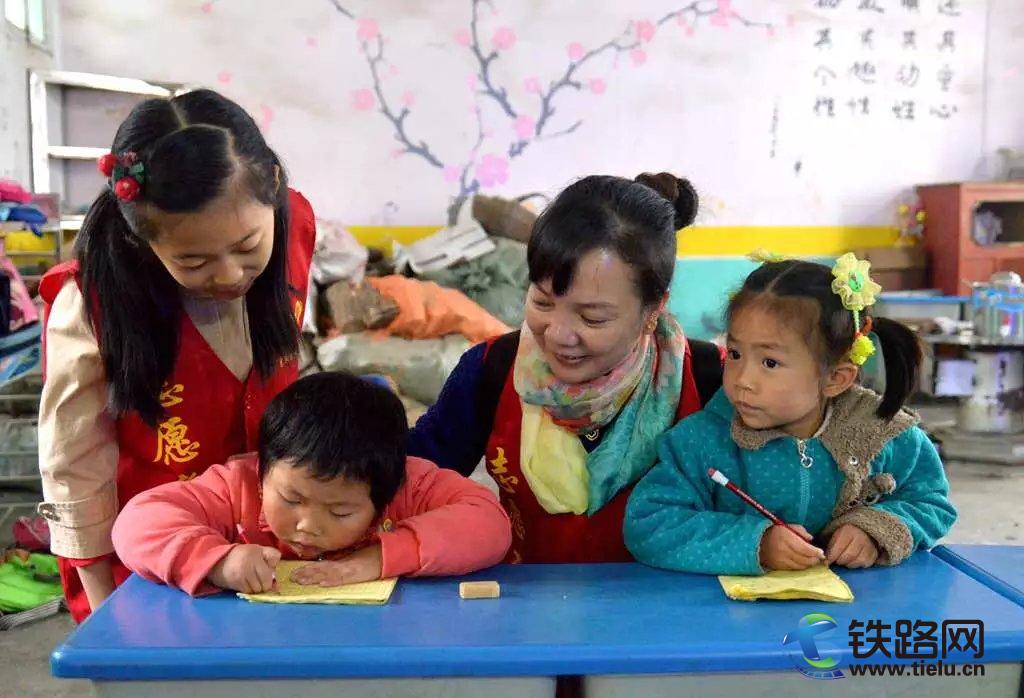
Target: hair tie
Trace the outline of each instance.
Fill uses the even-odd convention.
[[[747,256],[749,260],[763,264],[768,263],[775,263],[785,261],[786,258],[782,255],[768,250],[765,248],[757,248],[748,254]]]
[[[145,168],[134,151],[123,151],[119,156],[109,152],[100,157],[97,162],[97,168],[103,175],[109,179],[111,188],[116,197],[121,201],[128,202],[135,200],[141,192],[141,189],[145,179]]]
[[[833,277],[832,290],[840,297],[843,307],[853,313],[855,330],[854,341],[848,355],[849,361],[860,367],[875,352],[875,348],[868,335],[873,324],[871,317],[865,317],[862,325],[860,313],[875,303],[877,294],[881,292],[882,287],[870,278],[870,262],[857,259],[853,253],[846,253],[839,258],[832,270]]]

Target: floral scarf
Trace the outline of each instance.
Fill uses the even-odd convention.
[[[515,388],[525,406],[521,466],[535,496],[548,513],[595,513],[622,489],[638,481],[656,461],[656,438],[674,424],[682,386],[685,337],[676,319],[668,312],[660,314],[654,334],[645,334],[630,353],[612,371],[588,383],[568,384],[556,380],[527,326],[523,328],[513,376]],[[599,447],[587,455],[577,436],[610,425]],[[565,443],[555,449],[553,431],[563,433]],[[550,458],[553,453],[565,454],[565,458]],[[545,424],[549,423],[561,428],[555,431]]]

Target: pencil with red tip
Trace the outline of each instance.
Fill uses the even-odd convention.
[[[791,527],[737,486],[730,481],[722,472],[714,468],[709,468],[707,472],[711,479],[729,490],[769,520],[774,524],[783,527],[805,541],[806,537]]]

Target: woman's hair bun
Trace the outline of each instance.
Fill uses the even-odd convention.
[[[696,216],[699,203],[699,199],[696,191],[688,180],[680,178],[667,172],[659,173],[642,173],[635,178],[636,181],[654,190],[674,205],[675,215],[674,225],[677,230],[684,228],[692,224]]]

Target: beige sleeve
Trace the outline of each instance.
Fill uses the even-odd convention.
[[[107,384],[96,337],[86,317],[84,299],[74,280],[68,280],[50,307],[45,339],[46,377],[42,392],[39,420],[39,452],[44,500],[37,510],[49,523],[52,551],[59,556],[77,559],[97,557],[112,552],[111,531],[117,512],[116,476],[118,455],[115,421],[107,410]]]

